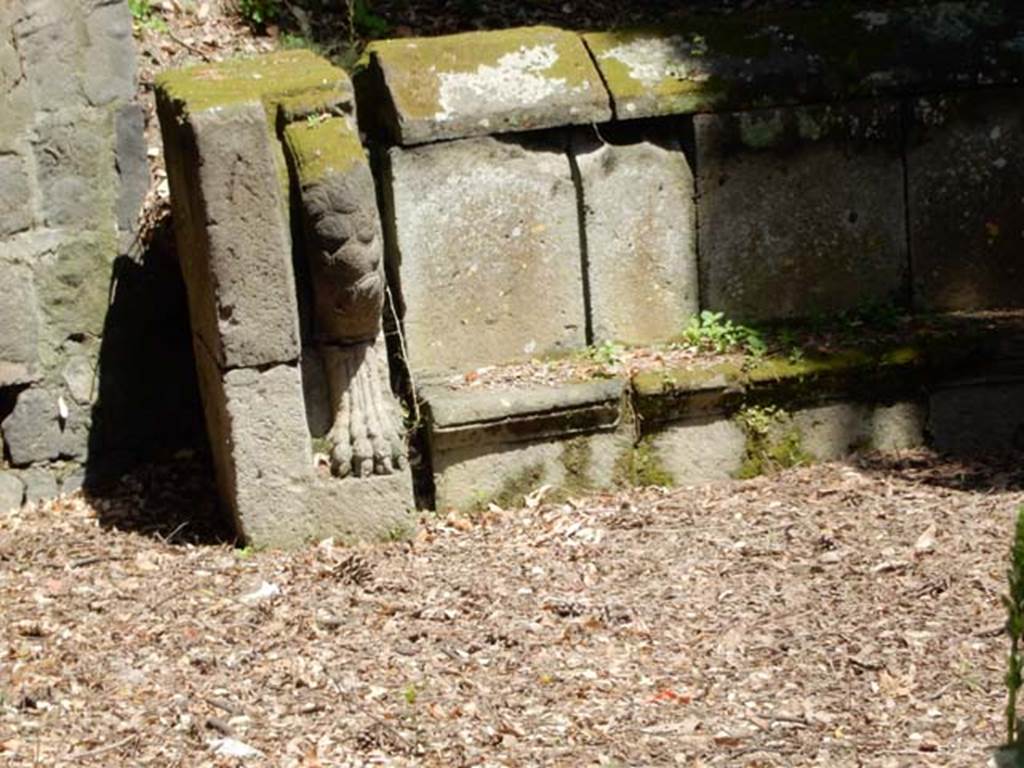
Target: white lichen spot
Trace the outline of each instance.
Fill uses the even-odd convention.
[[[854,15],[855,18],[862,22],[869,30],[878,27],[883,26],[889,23],[889,15],[887,12],[875,11],[864,11]]]
[[[501,111],[507,109],[510,103],[519,106],[534,105],[558,93],[570,91],[566,79],[550,77],[545,74],[554,66],[559,57],[554,44],[523,47],[518,50],[504,55],[493,65],[479,65],[474,72],[442,72],[438,74],[439,86],[438,102],[440,109],[433,118],[439,121],[450,120],[460,114]]]
[[[684,57],[699,57],[707,52],[706,42],[699,35],[691,41],[682,36],[677,35],[660,38],[641,38],[614,47],[599,55],[601,60],[614,59],[628,68],[631,79],[639,81],[646,87],[652,87],[667,79],[685,80],[692,76],[691,68],[683,61]]]
[[[1002,135],[1002,131],[1000,126],[995,126],[990,132],[989,136],[991,141],[998,141]]]
[[[996,168],[1001,170],[1006,167],[1007,161],[1005,157],[1001,157],[996,159],[991,163]]]

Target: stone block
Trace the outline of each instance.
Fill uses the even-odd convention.
[[[21,507],[25,498],[25,486],[22,480],[14,473],[5,471],[0,471],[0,514]]]
[[[369,78],[373,78],[373,88],[362,103],[379,105],[377,121],[395,143],[407,145],[446,139],[607,121],[612,116],[607,93],[581,39],[573,33],[549,27],[532,27],[417,39],[402,39],[376,42],[369,45]]]
[[[59,495],[58,483],[54,472],[48,468],[36,467],[22,471],[21,475],[25,488],[25,503],[34,504],[52,500]]]
[[[803,409],[793,414],[791,422],[800,434],[800,449],[819,461],[839,460],[861,450],[904,450],[925,446],[924,430],[925,412],[921,405],[911,402],[905,402],[884,406],[863,403],[843,402]]]
[[[80,0],[21,0],[22,12],[15,22],[13,28],[15,44],[22,60],[31,64],[24,68],[24,73],[39,108],[52,110],[84,105],[85,99],[80,76],[83,70],[83,51],[89,45]]]
[[[928,426],[934,448],[945,453],[970,456],[995,452],[1019,451],[1024,448],[1024,381],[995,381],[985,384],[951,382],[931,393]]]
[[[0,154],[0,239],[32,227],[33,217],[31,199],[30,174],[25,156],[17,154]]]
[[[0,425],[12,462],[16,466],[25,466],[32,463],[61,458],[85,459],[88,451],[89,411],[73,402],[61,391],[39,387],[32,387],[19,392],[12,411]],[[61,403],[62,399],[67,413],[65,418],[61,413]]]
[[[0,261],[0,284],[5,288],[0,293],[0,325],[4,330],[0,335],[0,387],[30,383],[39,377],[39,307],[31,270],[25,265]]]
[[[453,508],[463,510],[482,509],[491,503],[508,508],[522,506],[526,495],[545,485],[550,485],[549,498],[585,493],[589,491],[611,488],[615,484],[617,463],[632,449],[631,435],[620,432],[599,432],[552,439],[496,445],[466,444],[432,454],[435,488],[435,508],[440,511]]]
[[[257,546],[295,546],[307,542],[313,534],[309,505],[308,488],[313,479],[311,439],[306,422],[300,373],[297,365],[277,365],[262,370],[241,368],[223,372],[198,338],[194,346],[209,440],[221,499],[233,516],[240,536]]]
[[[308,504],[310,511],[310,540],[317,541],[329,537],[345,542],[405,539],[415,531],[416,518],[411,475],[406,469],[391,475],[379,475],[361,478],[338,479],[318,476],[310,487]]]
[[[908,137],[907,166],[910,242],[915,309],[929,312],[1024,307],[1024,90],[1014,89],[928,97],[914,101]]]
[[[899,106],[894,103],[870,102],[851,106],[806,107],[723,114],[704,114],[694,117],[697,155],[700,289],[702,306],[739,320],[756,321],[803,317],[889,303],[906,303],[908,268]]]
[[[82,50],[83,67],[80,74],[85,96],[93,106],[102,106],[118,100],[129,101],[135,96],[136,54],[132,31],[132,18],[128,4],[119,0],[90,0],[81,4],[85,34],[85,44]]]
[[[141,207],[149,186],[150,181],[146,141],[144,133],[144,113],[140,105],[133,103],[128,103],[119,108],[115,115],[115,158],[119,184],[116,212],[118,227],[122,232],[134,232]]]
[[[569,162],[563,147],[517,139],[480,138],[408,149],[394,147],[389,153],[384,182],[394,232],[388,257],[392,285],[399,285],[410,367],[416,371],[468,368],[581,347],[586,344],[582,272],[576,197]]]
[[[579,172],[585,224],[586,259],[593,341],[615,340],[635,344],[659,343],[678,335],[687,318],[699,312],[694,181],[687,159],[676,139],[651,136],[632,143],[607,143],[581,131],[574,139],[573,156]]]
[[[216,108],[259,101],[265,105],[270,116],[277,118],[279,111],[285,123],[300,119],[310,114],[354,112],[352,84],[345,72],[309,50],[296,49],[164,71],[156,78],[155,87],[160,109],[186,119],[188,115]],[[163,114],[161,120],[165,135],[168,127]]]
[[[687,14],[684,21],[659,28],[620,29],[583,35],[612,97],[618,120],[672,114],[728,111],[800,103],[827,103],[888,94],[928,93],[975,84],[1019,83],[1024,61],[1024,46],[1020,46],[1021,12],[1015,3],[787,3],[783,7],[728,14]]]
[[[116,256],[116,241],[112,228],[105,232],[87,232],[79,235],[62,237],[54,242],[41,242],[33,260],[33,277],[40,315],[40,361],[44,371],[58,371],[65,363],[61,349],[69,338],[84,335],[98,337],[102,335],[109,305],[113,262]]]
[[[277,178],[276,144],[271,137],[264,108],[258,100],[189,113],[187,127],[181,129],[174,114],[161,113],[181,265],[188,291],[192,328],[222,367],[252,366],[297,361],[300,350],[297,302],[287,210]]]
[[[670,425],[650,437],[651,449],[659,465],[677,485],[688,485],[727,480],[737,476],[743,464],[746,444],[746,437],[742,429],[732,420],[722,417],[712,417],[698,422]]]
[[[47,226],[104,230],[114,226],[117,179],[115,174],[113,121],[111,115],[103,111],[83,109],[64,111],[46,116],[37,123],[33,145],[43,218]]]
[[[23,136],[33,121],[35,108],[29,83],[23,72],[23,62],[16,43],[15,34],[0,35],[0,153],[16,151]],[[13,29],[21,11],[20,5],[10,2],[0,3],[0,29],[7,30]]]

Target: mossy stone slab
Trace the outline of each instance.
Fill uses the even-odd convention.
[[[577,35],[550,27],[533,27],[468,33],[432,38],[392,40],[373,43],[368,50],[369,67],[381,92],[373,95],[381,106],[379,120],[393,142],[408,145],[444,139],[607,121],[611,116],[608,95],[581,39]]]
[[[1018,4],[989,2],[952,2],[882,7],[837,0],[802,9],[754,10],[731,16],[695,15],[688,18],[685,28],[636,29],[585,34],[585,40],[608,87],[618,119],[753,108],[891,94],[926,92],[952,87],[1019,83],[1024,72],[1024,12]]]
[[[171,101],[182,115],[255,100],[261,101],[268,109],[269,116],[274,119],[277,106],[285,107],[292,117],[346,108],[351,109],[353,90],[349,79],[345,72],[308,50],[289,50],[248,58],[241,58],[216,63],[193,66],[161,73],[156,80],[156,90],[162,97]]]

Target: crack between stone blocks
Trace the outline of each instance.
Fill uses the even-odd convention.
[[[583,35],[578,35],[582,45],[592,63],[597,74],[604,88],[608,100],[609,108],[612,114],[612,120],[619,120],[618,112],[616,103],[610,87],[607,80],[598,63],[596,56]]]
[[[592,302],[589,267],[589,253],[586,228],[586,204],[581,173],[575,158],[573,147],[573,142],[570,138],[566,148],[566,152],[569,163],[576,196],[577,219],[580,250],[581,278],[583,293],[585,332],[585,343],[590,347],[594,342]]]

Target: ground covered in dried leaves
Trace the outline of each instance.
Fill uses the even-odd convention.
[[[200,484],[187,484],[191,463],[132,478],[101,499],[67,499],[0,517],[0,763],[12,765],[305,766],[393,765],[982,766],[1000,735],[1005,639],[999,602],[1014,509],[1024,501],[1024,464],[963,465],[915,454],[793,470],[770,478],[670,492],[652,489],[549,506],[534,494],[524,510],[493,510],[478,519],[431,516],[415,540],[351,549],[324,542],[295,553],[250,552],[219,542],[176,520],[205,498]]]

